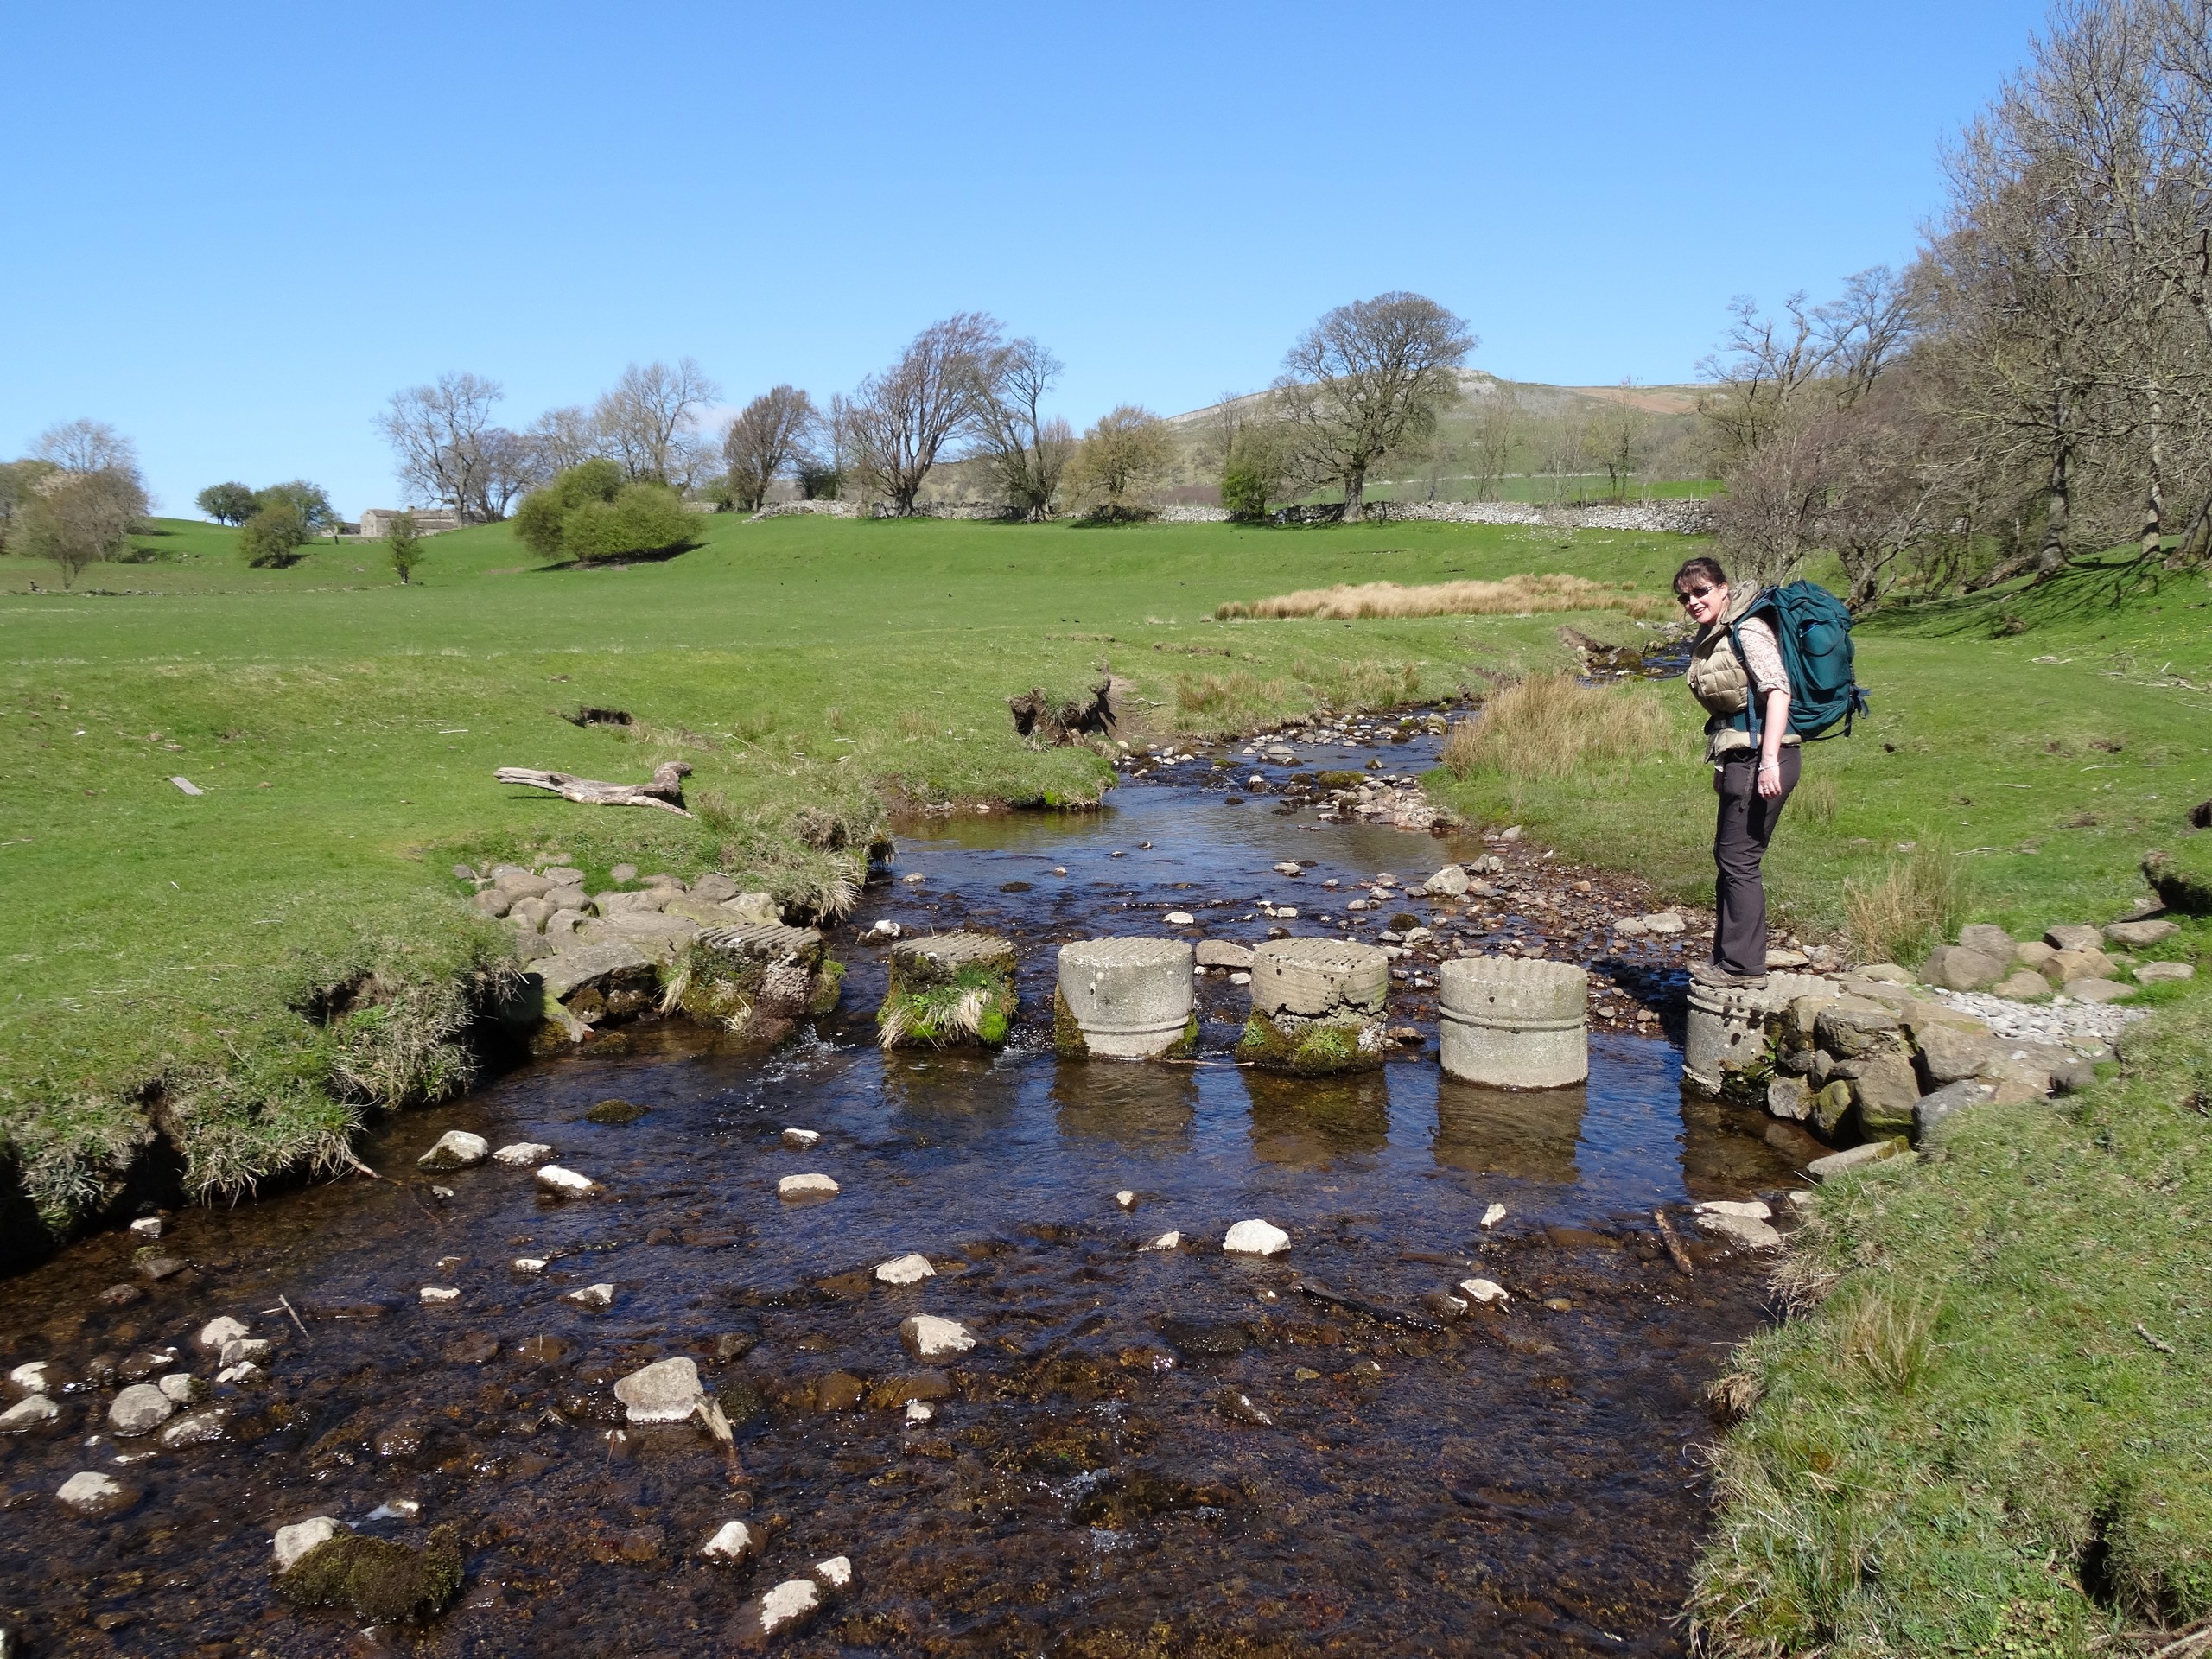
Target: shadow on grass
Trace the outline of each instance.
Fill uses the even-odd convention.
[[[2089,620],[2112,613],[2131,601],[2154,598],[2171,582],[2201,580],[2201,571],[2167,571],[2157,563],[2144,563],[2131,549],[2076,562],[2043,582],[2024,578],[1978,593],[1876,610],[1856,625],[1865,632],[1948,638],[2018,636],[2046,626]]]
[[[542,574],[626,569],[633,564],[665,563],[708,544],[700,541],[686,541],[658,549],[637,550],[601,558],[563,560],[532,568],[531,574]]]

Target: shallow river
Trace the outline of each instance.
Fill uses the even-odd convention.
[[[1160,929],[1160,910],[1190,908],[1211,937],[1266,938],[1258,898],[1319,910],[1319,881],[1389,870],[1413,880],[1484,844],[1282,813],[1265,793],[1235,806],[1202,760],[1123,785],[1099,815],[934,818],[899,835],[894,870],[831,944],[853,967],[841,1012],[775,1053],[742,1052],[689,1027],[633,1027],[628,1041],[508,1074],[461,1102],[393,1120],[361,1150],[384,1173],[174,1217],[163,1245],[193,1266],[121,1307],[99,1293],[132,1274],[132,1239],[105,1234],[9,1281],[0,1321],[7,1366],[46,1358],[74,1382],[54,1427],[0,1440],[0,1615],[42,1653],[710,1654],[747,1598],[836,1553],[855,1563],[853,1590],[787,1648],[812,1654],[1678,1653],[1676,1613],[1706,1511],[1703,1386],[1764,1313],[1762,1268],[1693,1243],[1694,1276],[1669,1264],[1653,1208],[1783,1188],[1816,1147],[1680,1093],[1677,1048],[1658,1037],[1594,1033],[1588,1088],[1517,1096],[1443,1082],[1417,993],[1392,1015],[1428,1038],[1380,1071],[1341,1084],[1276,1080],[1228,1064],[1243,995],[1217,974],[1203,982],[1200,1062],[1160,1067],[1056,1062],[1048,1047],[1054,942]],[[884,916],[913,925],[1000,927],[1023,945],[1021,1038],[996,1058],[880,1053],[872,1042],[883,953],[855,936]],[[469,1542],[466,1588],[434,1624],[358,1634],[337,1614],[296,1612],[269,1590],[273,1527],[317,1513],[405,1541],[454,1522]],[[105,1434],[112,1366],[228,1313],[278,1344],[266,1386],[217,1391],[232,1413],[224,1440],[173,1452]],[[612,1382],[649,1360],[688,1353],[741,1422],[737,1460],[691,1426],[616,1435]],[[448,1128],[549,1144],[608,1195],[560,1205],[537,1198],[527,1168],[416,1175],[413,1160]],[[926,1423],[868,1399],[916,1376],[896,1328],[920,1310],[959,1318],[981,1337]],[[1473,1270],[1505,1286],[1512,1301],[1428,1330],[1386,1324],[1310,1296],[1305,1285],[1408,1311]],[[74,1517],[53,1494],[78,1469],[114,1473],[137,1500],[114,1517]],[[1434,753],[1427,739],[1359,750],[1299,747],[1300,762],[1419,772]],[[702,1561],[698,1545],[729,1517],[770,1525],[763,1558],[736,1569]],[[1288,1255],[1263,1263],[1221,1254],[1223,1231],[1249,1216],[1289,1230]],[[828,1204],[784,1206],[776,1179],[818,1169],[843,1186]],[[937,1275],[908,1289],[872,1284],[867,1268],[917,1250]],[[626,1125],[585,1120],[615,1096],[647,1109]],[[560,1300],[595,1281],[615,1287],[604,1312]],[[786,1125],[822,1134],[810,1152],[784,1147]],[[422,1305],[423,1285],[459,1288],[450,1305]],[[1316,863],[1294,882],[1270,869],[1290,857]],[[1180,1249],[1135,1248],[1175,1229]]]

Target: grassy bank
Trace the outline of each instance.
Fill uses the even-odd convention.
[[[499,935],[468,918],[448,869],[457,859],[559,854],[599,875],[619,861],[687,874],[717,867],[802,906],[859,870],[856,848],[890,799],[1082,803],[1099,800],[1111,772],[1085,750],[1036,750],[1014,736],[1003,699],[1035,685],[1071,696],[1109,671],[1129,683],[1130,733],[1236,730],[1314,706],[1374,706],[1480,683],[1478,671],[1560,662],[1557,615],[1217,625],[1219,602],[1338,582],[1495,577],[1586,562],[1656,594],[1681,554],[1680,537],[1459,526],[1282,531],[1210,525],[1115,529],[703,518],[694,551],[624,569],[536,569],[504,525],[434,537],[415,586],[399,587],[370,547],[314,544],[290,570],[247,570],[229,531],[164,521],[137,563],[93,567],[65,594],[50,567],[1,560],[0,859],[9,898],[12,987],[0,1004],[0,1180],[56,1226],[100,1209],[138,1153],[163,1135],[189,1191],[228,1192],[260,1176],[335,1157],[362,1112],[455,1087],[469,1063],[454,1033],[490,991]],[[583,808],[491,780],[501,764],[642,779],[661,759],[687,760],[696,818]],[[627,710],[631,726],[581,728],[561,717],[586,706]],[[386,1012],[345,1014],[372,978]],[[1576,620],[1593,632],[1634,628],[1616,612]],[[375,1033],[385,1049],[347,1058]]]
[[[1937,1150],[1827,1187],[1784,1275],[1804,1311],[1745,1345],[1730,1393],[1750,1414],[1728,1440],[1720,1463],[1721,1522],[1700,1572],[1694,1612],[1709,1651],[1732,1655],[2056,1655],[2151,1651],[2212,1614],[2212,997],[2197,992],[2164,1011],[2155,1031],[2128,1041],[2114,1076],[2074,1100],[1981,1110]],[[2202,953],[2212,927],[2196,923],[2191,942]]]
[[[1767,865],[1770,900],[1792,926],[1826,934],[1843,928],[1847,884],[1873,882],[1923,842],[1957,865],[1969,919],[1993,920],[2037,935],[2055,920],[2107,920],[2143,889],[2137,866],[2145,849],[2173,833],[2183,810],[2212,794],[2212,590],[2201,575],[2122,593],[2116,564],[2085,566],[2037,590],[1878,613],[1857,630],[1859,677],[1872,690],[1873,712],[1850,736],[1814,744]],[[1622,757],[1560,767],[1560,744],[1528,744],[1438,784],[1443,796],[1472,817],[1518,820],[1577,859],[1612,862],[1633,847],[1639,870],[1688,897],[1711,894],[1709,783],[1695,763],[1699,716],[1680,684],[1631,688],[1618,695],[1649,704],[1637,728],[1658,734]]]

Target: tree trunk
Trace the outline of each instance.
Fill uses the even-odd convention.
[[[2157,391],[2152,391],[2148,425],[2150,429],[2149,466],[2144,520],[2139,541],[2139,556],[2146,561],[2158,557],[2162,547],[2164,512],[2163,494],[2163,402]]]
[[[1362,466],[1348,472],[1344,480],[1344,507],[1342,522],[1347,524],[1363,523],[1363,493],[1365,467]]]
[[[2062,433],[2055,441],[2047,491],[2046,522],[2034,567],[2038,581],[2063,569],[2067,562],[2066,538],[2070,521],[2070,440]]]

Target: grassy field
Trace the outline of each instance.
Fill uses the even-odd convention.
[[[858,871],[859,852],[810,844],[805,811],[864,842],[891,800],[1085,804],[1111,783],[1101,756],[1019,741],[1002,699],[1034,685],[1072,695],[1109,671],[1124,681],[1128,737],[1244,731],[1303,712],[1453,695],[1574,664],[1562,626],[1612,643],[1654,639],[1619,609],[1531,616],[1215,621],[1217,605],[1341,582],[1428,582],[1565,571],[1652,596],[1694,543],[1661,535],[1441,525],[1281,530],[1212,525],[1115,529],[718,518],[681,558],[620,569],[534,569],[502,526],[435,538],[416,586],[399,588],[368,548],[317,546],[289,571],[244,569],[230,531],[165,522],[141,562],[93,568],[65,595],[47,567],[2,563],[0,824],[14,984],[0,1007],[0,1151],[19,1250],[103,1210],[157,1129],[186,1184],[214,1193],[338,1158],[364,1114],[465,1084],[464,1033],[504,936],[461,905],[454,860],[555,854],[589,868],[723,869],[804,905]],[[1986,1112],[1937,1156],[1833,1189],[1789,1269],[1803,1313],[1750,1344],[1732,1396],[1750,1412],[1723,1452],[1723,1507],[1694,1611],[1715,1652],[2077,1654],[2133,1625],[2206,1616],[2212,1341],[2205,1319],[2212,999],[2187,988],[2116,1076],[2067,1105]],[[2038,589],[1878,614],[1858,635],[1873,717],[1814,753],[1769,863],[1777,906],[1800,931],[1834,936],[1850,884],[1931,856],[1961,874],[1967,915],[2033,933],[2058,920],[2104,920],[2138,893],[2138,858],[2212,791],[2212,593],[2201,575],[2129,588],[2118,564],[2087,566]],[[1518,822],[1572,858],[1632,868],[1684,899],[1710,893],[1708,778],[1681,685],[1630,683],[1582,700],[1527,699],[1528,741],[1465,745],[1431,786],[1479,822]],[[576,807],[492,782],[504,763],[640,778],[664,757],[689,760],[696,819]],[[401,990],[377,1016],[322,1022],[331,993],[373,972]],[[632,726],[578,728],[562,716],[584,705],[629,710]],[[2212,945],[2199,922],[2170,951]]]

